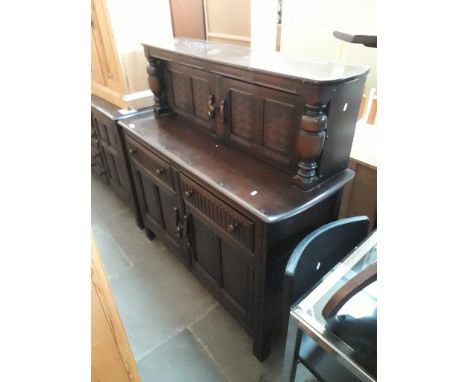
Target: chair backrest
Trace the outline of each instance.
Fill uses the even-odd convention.
[[[364,240],[368,233],[369,219],[365,216],[357,216],[332,222],[317,229],[308,235],[297,245],[290,258],[286,266],[284,282],[284,296],[283,329],[287,328],[290,307],[300,299],[305,293],[310,291],[317,282],[358,245]]]

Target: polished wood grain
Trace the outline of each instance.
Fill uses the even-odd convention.
[[[173,114],[156,119],[151,115],[141,115],[118,121],[124,130],[138,196],[138,203],[143,213],[145,228],[149,237],[155,234],[166,244],[254,338],[254,353],[261,361],[268,355],[270,334],[281,324],[282,279],[286,262],[293,248],[308,231],[336,218],[340,190],[352,177],[352,172],[345,170],[306,193],[291,184],[289,174],[221,142],[214,136],[192,126],[185,118]],[[155,161],[138,158],[138,152],[143,152],[147,158],[158,158],[165,163],[173,182],[169,186],[155,174]],[[164,204],[174,211],[172,215],[164,212]]]
[[[346,169],[338,174],[327,182],[323,182],[307,193],[292,185],[289,173],[279,171],[274,167],[254,158],[220,142],[215,138],[191,127],[190,123],[176,115],[159,119],[148,115],[139,117],[131,117],[119,123],[130,137],[137,140],[150,150],[155,150],[170,162],[194,175],[218,194],[235,201],[249,212],[265,222],[274,222],[282,220],[316,205],[328,196],[340,190],[353,176],[352,172]]]
[[[291,183],[306,191],[346,168],[368,67],[290,59],[279,55],[259,55],[249,49],[190,39],[175,39],[158,45],[143,44],[150,64],[158,61],[165,85],[158,87],[155,100],[163,93],[168,97],[168,111],[181,115],[199,126],[204,125],[222,141],[292,173]],[[201,121],[201,115],[208,115],[208,120]],[[321,127],[315,132],[313,125]],[[150,82],[154,81],[152,72]]]

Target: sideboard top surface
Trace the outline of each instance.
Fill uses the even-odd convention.
[[[353,172],[346,169],[307,192],[299,189],[293,185],[289,174],[224,144],[214,138],[195,129],[189,127],[190,122],[176,115],[155,119],[153,115],[147,114],[129,118],[119,122],[131,135],[151,149],[152,148],[181,167],[189,175],[193,174],[212,187],[221,194],[235,201],[241,206],[258,218],[269,223],[277,222],[301,212],[315,205],[338,191],[352,178]]]
[[[193,57],[209,62],[236,67],[253,72],[266,73],[307,82],[318,83],[332,83],[350,80],[364,76],[369,72],[369,67],[364,65],[355,65],[318,59],[312,60],[307,60],[289,57],[277,52],[258,52],[246,47],[230,45],[186,38],[175,38],[171,40],[143,43],[143,47],[148,48],[151,55],[158,50],[178,55]]]

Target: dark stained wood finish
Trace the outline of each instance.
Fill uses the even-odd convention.
[[[283,220],[308,209],[319,203],[332,194],[339,191],[353,176],[353,172],[346,169],[307,192],[302,191],[291,183],[290,174],[281,171],[249,155],[243,155],[237,150],[220,142],[216,138],[195,129],[189,122],[177,115],[156,119],[151,114],[139,117],[131,117],[119,123],[125,128],[126,134],[166,160],[175,164],[185,172],[211,190],[214,194],[222,199],[234,200],[244,210],[263,221],[271,223]],[[135,126],[129,129],[130,124]]]
[[[291,172],[291,183],[304,190],[308,190],[347,167],[357,117],[368,68],[362,66],[323,62],[312,62],[286,58],[277,54],[260,56],[249,49],[191,39],[174,39],[173,43],[167,42],[155,45],[143,44],[149,63],[158,61],[165,80],[169,85],[165,91],[158,86],[158,91],[171,93],[170,110],[201,126],[200,117],[194,111],[194,105],[201,105],[197,110],[203,110],[204,96],[208,96],[206,100],[206,113],[212,120],[211,129],[222,141],[270,163]],[[193,75],[203,80],[194,81]],[[199,91],[194,91],[194,84],[198,86]],[[155,93],[156,100],[159,93]]]
[[[272,332],[281,324],[282,281],[285,265],[294,246],[311,230],[336,219],[340,191],[352,177],[352,171],[345,170],[306,193],[291,184],[289,174],[223,143],[219,139],[192,126],[185,118],[175,115],[155,119],[152,115],[130,118],[118,123],[124,128],[128,147],[146,153],[146,158],[157,158],[168,166],[176,192],[167,203],[179,212],[172,226],[182,236],[176,244],[168,238],[163,209],[162,192],[169,192],[170,187],[154,174],[154,162],[138,158],[137,154],[130,154],[140,207],[143,213],[146,228],[160,238],[173,250],[220,302],[242,325],[254,338],[254,355],[263,360],[269,352],[269,339]],[[144,178],[147,183],[147,192],[139,184]]]
[[[98,130],[97,126],[98,124],[96,119],[91,116],[91,165],[92,169],[104,182],[108,183],[107,173],[105,168],[104,159],[98,137]]]
[[[275,55],[268,57],[255,55],[249,49],[186,39],[177,39],[160,46],[144,44],[149,63],[148,70],[150,86],[155,96],[154,115],[140,115],[117,122],[122,126],[129,155],[138,203],[142,212],[146,234],[151,238],[155,234],[175,252],[193,273],[253,337],[253,353],[262,361],[269,353],[269,341],[273,331],[280,327],[284,269],[292,250],[307,233],[337,218],[341,192],[344,186],[354,176],[347,166],[361,95],[368,69],[364,67],[320,62],[314,63],[289,59]]]
[[[185,176],[181,174],[181,189],[183,196],[185,202],[195,208],[242,245],[247,249],[253,251],[254,233],[254,223],[250,220],[230,207],[212,194],[208,192],[202,187]]]
[[[92,138],[91,136],[92,152],[92,156],[91,160],[93,169],[113,190],[126,204],[134,210],[137,223],[142,229],[143,225],[136,201],[135,202],[134,187],[129,172],[129,166],[125,143],[121,127],[117,125],[117,121],[136,115],[150,113],[150,108],[123,114],[119,112],[119,108],[98,97],[93,95],[92,97],[91,120]]]

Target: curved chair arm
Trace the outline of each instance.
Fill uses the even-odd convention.
[[[348,301],[355,295],[367,286],[369,285],[377,279],[377,262],[374,262],[352,278],[352,279],[338,289],[326,304],[323,310],[323,315],[325,319],[327,319],[336,314],[344,305]]]

